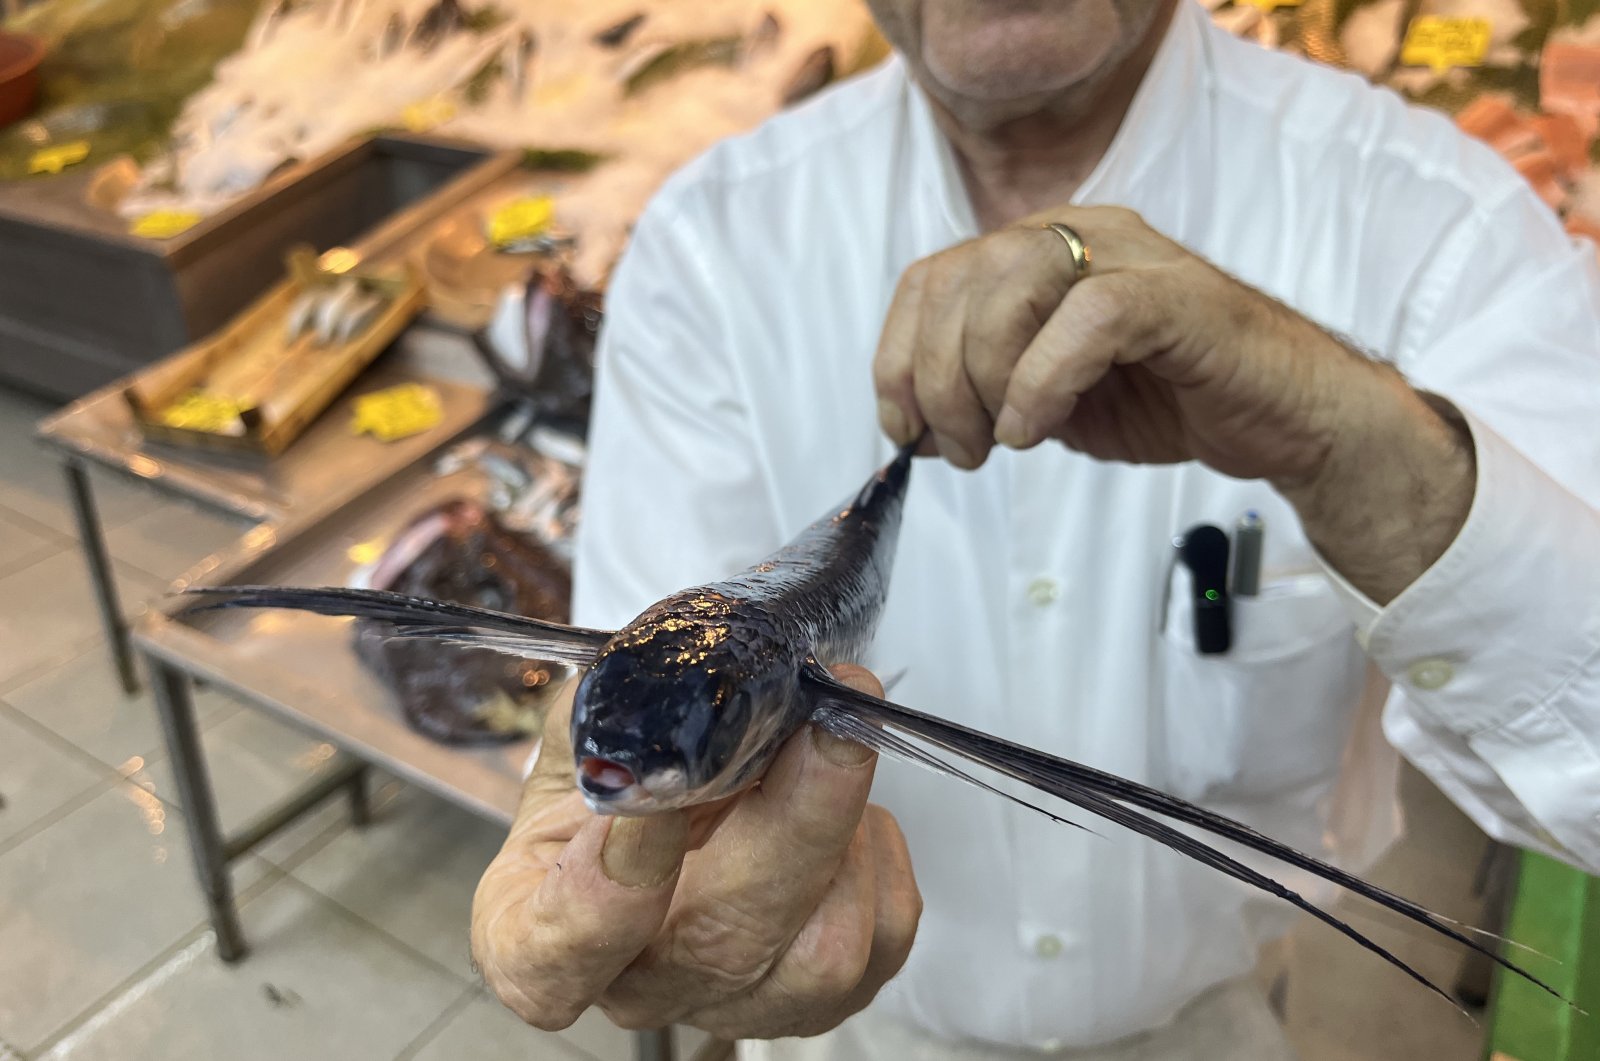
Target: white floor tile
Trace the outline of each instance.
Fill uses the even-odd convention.
[[[471,978],[469,935],[471,901],[480,875],[500,847],[505,831],[416,788],[409,788],[367,828],[345,831],[294,869],[294,876],[436,961]]]
[[[3,698],[14,708],[114,768],[121,768],[136,757],[147,761],[160,755],[164,744],[156,711],[147,687],[131,697],[122,690],[103,641],[95,641],[89,648],[47,672],[11,689]],[[237,704],[212,689],[197,692],[195,702],[200,724],[205,728],[238,710]]]
[[[62,551],[0,578],[0,687],[9,688],[19,677],[49,668],[78,654],[101,628],[86,566],[76,550]],[[142,602],[165,592],[165,585],[140,572],[118,567],[116,576],[125,614],[135,614]]]
[[[17,514],[0,511],[0,576],[13,572],[54,553],[75,547],[75,543],[65,536],[49,530]]]
[[[200,925],[205,917],[178,813],[139,788],[121,783],[0,855],[0,1037],[28,1052]],[[247,858],[237,865],[234,881],[241,888],[260,878],[266,864]]]
[[[216,959],[209,933],[142,978],[41,1056],[54,1061],[278,1061],[289,1058],[311,1061],[388,1061],[471,988],[414,957],[287,877],[244,905],[241,918],[252,950],[243,962],[229,967]]]
[[[93,787],[106,781],[105,773],[85,763],[33,732],[25,725],[0,714],[0,846],[42,818]]]

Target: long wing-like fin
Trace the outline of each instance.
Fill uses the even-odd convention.
[[[902,737],[866,722],[855,715],[833,707],[823,706],[813,713],[811,720],[836,736],[859,743],[881,753],[963,781],[1066,825],[1092,833],[1090,829],[993,786],[950,764]]]
[[[1123,805],[1132,804],[1218,835],[1343,887],[1486,956],[1555,997],[1567,1001],[1557,990],[1422,906],[1274,840],[1248,826],[1152,788],[1063,758],[1056,757],[862,693],[839,682],[818,665],[804,671],[817,708],[851,714],[867,723],[895,729],[1074,804],[1160,842],[1225,873],[1286,900],[1332,926],[1445,997],[1450,998],[1410,966],[1345,923],[1319,909],[1289,889],[1197,839]]]
[[[436,631],[440,639],[457,643],[470,643],[469,635],[495,639],[495,646],[516,644],[515,655],[583,666],[591,661],[611,636],[611,632],[571,626],[480,608],[377,590],[334,587],[228,586],[196,588],[184,591],[200,600],[194,611],[246,608],[283,608],[333,616],[343,616],[395,624],[409,636],[431,636]]]

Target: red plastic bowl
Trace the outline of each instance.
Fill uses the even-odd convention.
[[[45,53],[44,42],[34,37],[0,30],[0,129],[32,113],[38,102],[39,84],[39,68]]]

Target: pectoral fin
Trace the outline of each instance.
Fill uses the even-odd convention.
[[[481,646],[519,656],[581,666],[590,663],[612,633],[464,605],[413,597],[386,591],[335,587],[229,586],[185,590],[201,601],[193,611],[247,608],[281,608],[395,624],[395,636],[428,638],[452,644]]]
[[[821,665],[811,665],[803,674],[817,713],[825,718],[848,716],[860,723],[848,735],[881,750],[896,751],[887,741],[870,735],[880,727],[908,736],[1025,783],[1168,846],[1209,867],[1287,901],[1330,926],[1460,1008],[1452,997],[1393,953],[1277,881],[1183,831],[1132,808],[1140,807],[1240,844],[1347,889],[1479,953],[1559,999],[1563,997],[1549,985],[1453,926],[1452,922],[1404,898],[1274,840],[1244,824],[1145,785],[985,734],[857,691],[836,680]],[[991,787],[947,766],[912,744],[917,754],[902,756],[994,791]]]

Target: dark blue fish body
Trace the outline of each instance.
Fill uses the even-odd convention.
[[[784,742],[812,717],[817,705],[802,684],[808,667],[857,660],[873,638],[887,592],[911,460],[908,448],[836,511],[819,519],[766,560],[726,580],[680,592],[656,604],[606,642],[577,686],[572,717],[572,738],[581,789],[594,809],[612,813],[651,813],[730,795],[760,777]]]
[[[1559,998],[1558,993],[1452,922],[1412,902],[1216,813],[1144,785],[857,691],[833,679],[826,665],[858,660],[872,638],[885,600],[913,453],[908,446],[849,500],[811,525],[767,560],[726,580],[673,594],[617,632],[584,629],[491,610],[370,590],[284,587],[225,587],[191,591],[212,598],[207,607],[283,607],[390,623],[398,635],[584,667],[571,718],[578,784],[591,808],[607,814],[645,814],[726,797],[759,778],[784,742],[808,722],[896,757],[914,762],[1065,822],[1062,818],[958,769],[936,753],[948,753],[1132,830],[1242,883],[1272,894],[1315,917],[1449,1000],[1441,989],[1382,946],[1265,874],[1168,821],[1217,836],[1334,883],[1487,957]]]

